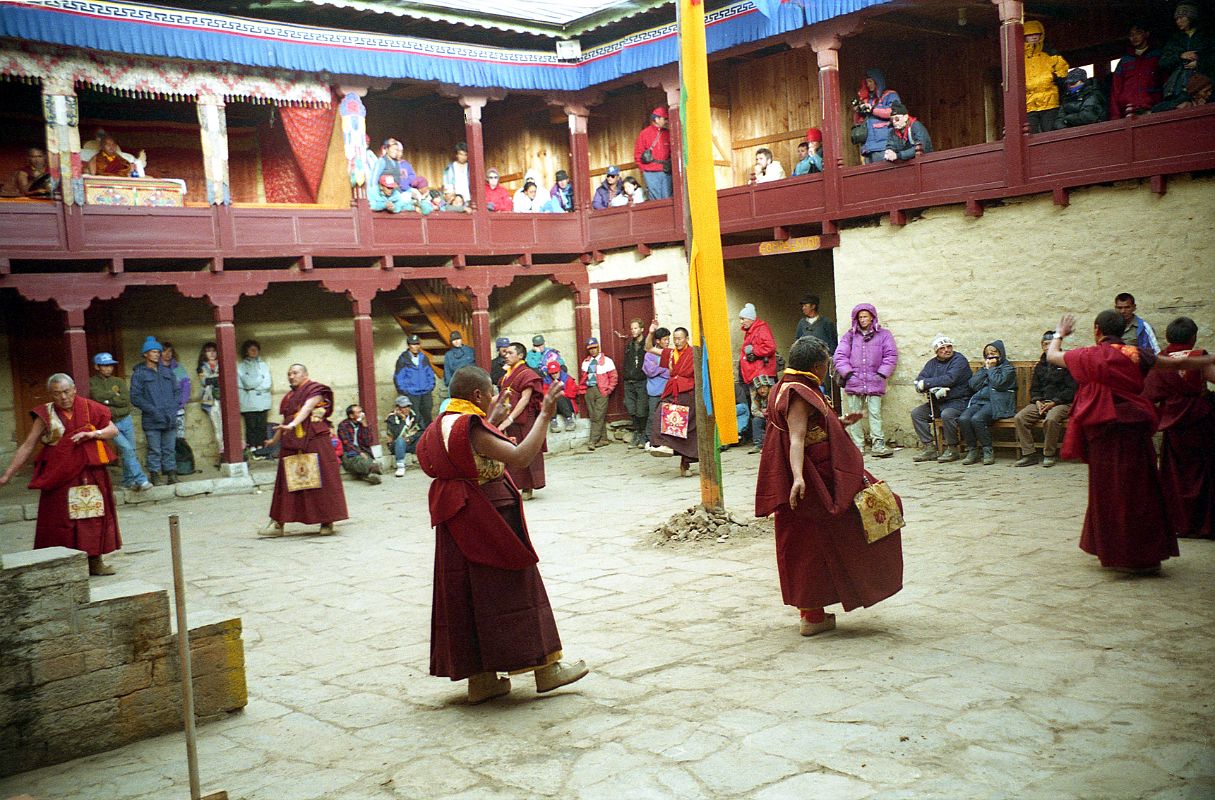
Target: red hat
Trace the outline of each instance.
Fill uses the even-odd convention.
[[[381,187],[393,189],[397,188],[397,183],[393,175],[388,173],[381,175],[378,182]]]
[[[807,129],[805,141],[808,142],[817,142],[821,143],[823,140],[823,135],[820,129],[814,127]]]
[[[549,373],[554,374],[559,374],[561,369],[560,364],[556,361],[550,361],[546,368]]]
[[[667,108],[663,107],[655,107],[652,112],[652,116],[655,117],[668,118],[668,112]]]

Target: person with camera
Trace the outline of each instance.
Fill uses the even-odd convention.
[[[902,101],[896,91],[887,88],[885,76],[879,69],[868,69],[852,105],[854,113],[853,143],[861,145],[862,162],[873,163],[883,160],[888,136],[891,128],[892,107]]]
[[[670,132],[668,128],[668,110],[661,106],[653,109],[650,116],[650,124],[641,130],[636,140],[634,150],[634,160],[643,174],[649,199],[654,200],[672,197],[671,161],[672,157]]]
[[[739,322],[744,335],[739,361],[739,371],[742,383],[747,392],[746,405],[750,405],[750,389],[758,375],[766,375],[775,379],[777,373],[777,350],[775,340],[768,323],[757,318],[757,314],[754,304],[746,303],[739,313]]]

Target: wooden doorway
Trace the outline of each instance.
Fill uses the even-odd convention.
[[[654,315],[653,282],[667,280],[665,275],[641,280],[597,285],[599,301],[599,337],[603,351],[622,371],[625,350],[629,337],[629,320],[636,318],[642,320],[643,326],[647,328]],[[610,421],[628,418],[623,401],[623,373],[620,389],[611,395],[607,416]],[[586,354],[584,349],[579,358],[579,364]]]
[[[11,298],[3,303],[3,316],[6,322],[14,392],[15,434],[17,443],[23,441],[32,423],[28,410],[50,401],[45,384],[48,377],[57,372],[71,373],[65,335],[66,326],[65,315],[51,302],[29,302],[19,298]],[[95,353],[105,351],[112,353],[119,362],[114,374],[126,375],[121,343],[121,332],[117,325],[113,302],[93,304],[85,313],[85,329],[90,360]],[[90,375],[72,375],[77,384],[86,386]]]

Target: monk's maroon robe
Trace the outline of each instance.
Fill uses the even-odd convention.
[[[1160,415],[1159,429],[1163,434],[1159,473],[1172,528],[1180,537],[1215,538],[1215,395],[1206,390],[1206,383],[1200,371],[1188,370],[1179,372],[1155,370],[1145,378],[1145,395],[1156,404]],[[1206,355],[1206,350],[1193,350],[1183,345],[1169,345],[1163,352],[1167,355],[1175,354]]]
[[[476,425],[503,439],[507,437],[478,416],[448,412],[427,428],[417,444],[416,455],[422,470],[433,479],[429,492],[429,506],[436,537],[432,617],[430,674],[460,680],[484,671],[510,672],[545,665],[560,657],[561,643],[526,525],[520,494],[501,464],[475,455],[470,435]]]
[[[76,396],[70,417],[55,405],[50,413],[45,405],[31,410],[31,415],[41,420],[49,432],[51,428],[51,412],[66,430],[58,441],[52,445],[44,436],[44,446],[35,459],[33,477],[28,488],[40,490],[39,507],[35,531],[35,549],[58,546],[84,551],[90,556],[99,556],[120,549],[121,541],[111,483],[106,467],[90,465],[85,448],[97,449],[102,443],[96,439],[73,444],[70,437],[82,431],[103,429],[111,423],[110,410],[100,403]],[[73,520],[68,515],[68,492],[73,487],[88,484],[97,485],[104,499],[106,513],[101,517]]]
[[[334,410],[332,389],[313,380],[288,392],[279,405],[284,423],[290,422],[309,399],[319,395],[322,401],[300,425],[280,435],[280,458],[270,513],[270,518],[279,523],[296,522],[307,524],[325,524],[349,518],[341,478],[340,465],[333,446],[329,420]],[[321,478],[320,488],[288,492],[284,459],[302,453],[317,453]]]
[[[655,413],[652,423],[652,438],[658,446],[664,445],[671,448],[688,462],[698,461],[694,383],[694,360],[692,347],[688,346],[676,356],[676,351],[672,348],[664,349],[660,358],[660,366],[669,369],[670,376],[660,400],[659,409],[663,403],[671,403],[688,406],[689,414],[686,439],[665,434],[661,430],[662,421],[660,413]]]
[[[539,414],[545,392],[545,388],[541,376],[522,361],[502,379],[500,389],[504,390],[508,388],[512,390],[511,406],[518,402],[524,390],[531,388],[532,393],[528,403],[520,412],[514,423],[505,429],[505,434],[516,442],[521,442],[527,436]],[[541,450],[527,467],[507,467],[512,479],[519,489],[541,489],[546,485],[545,474],[544,453],[548,451],[546,441]]]
[[[1065,352],[1066,366],[1078,384],[1061,453],[1063,459],[1080,459],[1089,464],[1089,498],[1080,544],[1082,550],[1098,557],[1102,566],[1123,569],[1146,569],[1159,566],[1162,560],[1179,555],[1176,538],[1170,530],[1158,474],[1152,438],[1158,420],[1154,405],[1142,394],[1145,374],[1151,370],[1156,356],[1151,350],[1125,345],[1113,337],[1105,337],[1099,344]]]
[[[763,518],[774,512],[777,561],[784,603],[792,606],[815,609],[841,602],[845,611],[870,606],[901,590],[903,566],[900,533],[893,533],[872,544],[867,541],[859,512],[853,497],[864,488],[864,475],[875,481],[864,469],[863,457],[819,391],[801,376],[785,376],[773,391],[757,481],[755,514]],[[803,472],[806,494],[794,510],[788,504],[794,477],[789,465],[790,439],[788,414],[794,393],[811,405]]]

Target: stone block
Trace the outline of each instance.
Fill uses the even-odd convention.
[[[152,664],[146,662],[137,662],[105,669],[45,684],[38,692],[39,707],[47,710],[64,709],[128,695],[151,685]]]
[[[116,628],[115,635],[126,629],[138,640],[166,636],[169,632],[169,616],[168,597],[165,591],[143,581],[125,581],[100,587],[92,591],[92,601],[86,606],[76,610],[76,620],[79,630],[85,631],[101,627]]]
[[[192,497],[206,494],[211,492],[214,484],[214,480],[190,480],[175,485],[176,496],[182,498]]]
[[[232,463],[222,463],[220,466],[220,476],[224,478],[239,478],[248,477],[250,473],[248,466],[245,462],[236,462]]]
[[[65,679],[77,676],[86,672],[86,661],[83,653],[74,653],[33,662],[30,666],[32,686]]]
[[[24,521],[25,519],[24,509],[22,505],[21,504],[11,505],[0,506],[0,524]]]
[[[213,487],[210,494],[217,495],[248,494],[254,493],[256,489],[256,485],[252,479],[247,477],[243,478],[237,478],[222,478],[212,481]]]
[[[25,521],[34,521],[37,519],[38,509],[38,503],[30,503],[22,506]]]
[[[40,570],[55,566],[66,560],[81,566],[87,572],[87,557],[83,552],[62,547],[51,547],[1,554],[0,559],[0,565],[6,573],[13,571]]]

